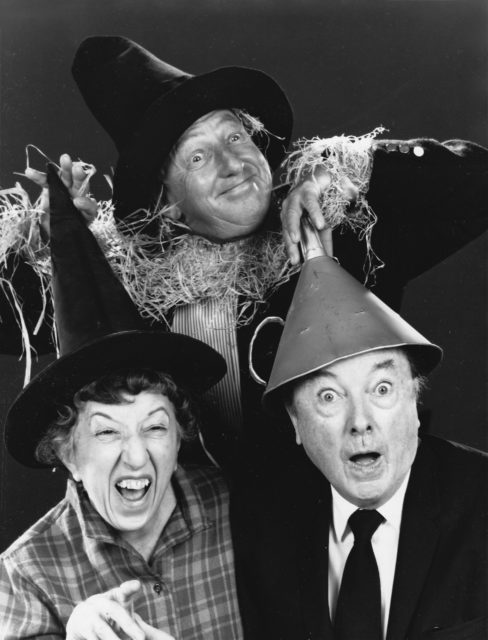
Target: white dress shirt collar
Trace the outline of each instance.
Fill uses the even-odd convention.
[[[342,542],[351,531],[348,524],[348,519],[359,507],[353,504],[340,495],[335,488],[331,485],[332,497],[332,509],[333,513],[332,522],[333,533],[336,540]],[[401,519],[404,499],[410,475],[410,469],[400,486],[390,499],[380,507],[376,509],[384,518],[389,524],[395,528],[398,534],[400,530]]]

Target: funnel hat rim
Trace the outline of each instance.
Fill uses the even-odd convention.
[[[396,349],[404,350],[411,352],[420,375],[427,375],[439,364],[443,356],[443,351],[441,347],[432,343],[421,343],[415,344],[403,342],[389,345],[383,345],[369,348],[353,353],[339,356],[321,365],[314,366],[308,370],[290,377],[281,381],[272,387],[266,389],[263,395],[263,400],[267,406],[271,402],[274,397],[276,392],[297,381],[323,369],[339,362],[377,351],[382,351]]]

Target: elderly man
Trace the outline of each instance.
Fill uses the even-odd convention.
[[[53,171],[51,186],[51,247],[55,309],[62,356],[38,374],[21,392],[9,410],[5,431],[6,447],[14,458],[28,467],[59,466],[69,471],[66,497],[0,555],[0,637],[4,640],[27,638],[166,640],[195,640],[206,637],[223,640],[240,640],[242,633],[234,575],[234,560],[230,531],[228,489],[219,471],[214,468],[186,468],[178,463],[179,450],[196,431],[191,397],[205,391],[225,374],[225,363],[219,354],[198,340],[179,334],[148,329],[110,267]]]
[[[423,638],[486,639],[488,463],[487,454],[420,433],[417,404],[425,376],[440,360],[441,352],[327,257],[322,255],[305,261],[265,395],[266,402],[286,425],[285,408],[297,441],[305,454],[294,467],[284,466],[270,451],[267,468],[258,476],[247,476],[235,495],[233,508],[237,577],[246,637],[287,640],[414,640]]]
[[[285,245],[294,264],[298,262],[298,225],[305,208],[318,229],[324,230],[329,209],[337,211],[344,231],[334,239],[334,248],[343,265],[359,279],[364,280],[363,266],[372,256],[367,240],[359,244],[345,221],[349,219],[366,230],[376,215],[378,219],[371,238],[373,250],[386,265],[376,273],[376,293],[397,308],[406,283],[468,242],[486,229],[488,151],[472,143],[454,140],[441,144],[433,140],[374,141],[372,136],[353,141],[345,137],[306,144],[289,166],[292,189],[282,205],[285,243],[273,230],[278,229],[280,199],[271,191],[271,174],[284,158],[292,127],[292,112],[286,96],[274,80],[260,71],[231,66],[194,76],[173,67],[124,37],[94,36],[84,41],[75,55],[73,75],[91,111],[115,142],[119,155],[113,182],[114,215],[129,235],[135,222],[154,237],[148,255],[158,276],[150,280],[146,262],[143,271],[128,274],[124,281],[141,284],[144,295],[136,295],[139,305],[149,291],[153,303],[174,330],[202,339],[216,348],[226,358],[228,373],[209,399],[213,416],[207,422],[219,437],[240,432],[242,424],[261,430],[261,388],[249,374],[247,363],[249,345],[255,329],[266,314],[285,316],[295,284],[293,269],[287,261]],[[87,207],[83,169],[63,155],[60,172],[80,208]],[[269,371],[276,334],[270,325],[256,349],[260,371]],[[161,226],[167,234],[166,220],[173,221],[172,232],[161,242]],[[31,169],[27,175],[43,185],[44,177]]]

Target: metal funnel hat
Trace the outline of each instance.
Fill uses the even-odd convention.
[[[425,374],[432,370],[442,359],[442,349],[431,343],[396,313],[342,268],[334,259],[323,254],[309,259],[304,262],[285,324],[263,400],[268,401],[273,393],[288,383],[340,360],[379,349],[402,347],[410,351],[420,373]]]

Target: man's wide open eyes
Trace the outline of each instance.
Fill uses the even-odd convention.
[[[337,400],[338,399],[338,395],[335,391],[328,389],[321,392],[320,391],[319,398],[326,404],[330,404]]]
[[[193,154],[190,161],[193,166],[197,165],[202,162],[204,158],[203,153],[199,152]]]
[[[388,382],[382,382],[376,386],[375,390],[375,394],[381,396],[385,396],[389,394],[392,390],[392,384]]]
[[[238,131],[240,132],[234,132],[228,137],[228,141],[233,144],[237,144],[239,143],[246,142],[251,137],[247,133],[243,131]]]

